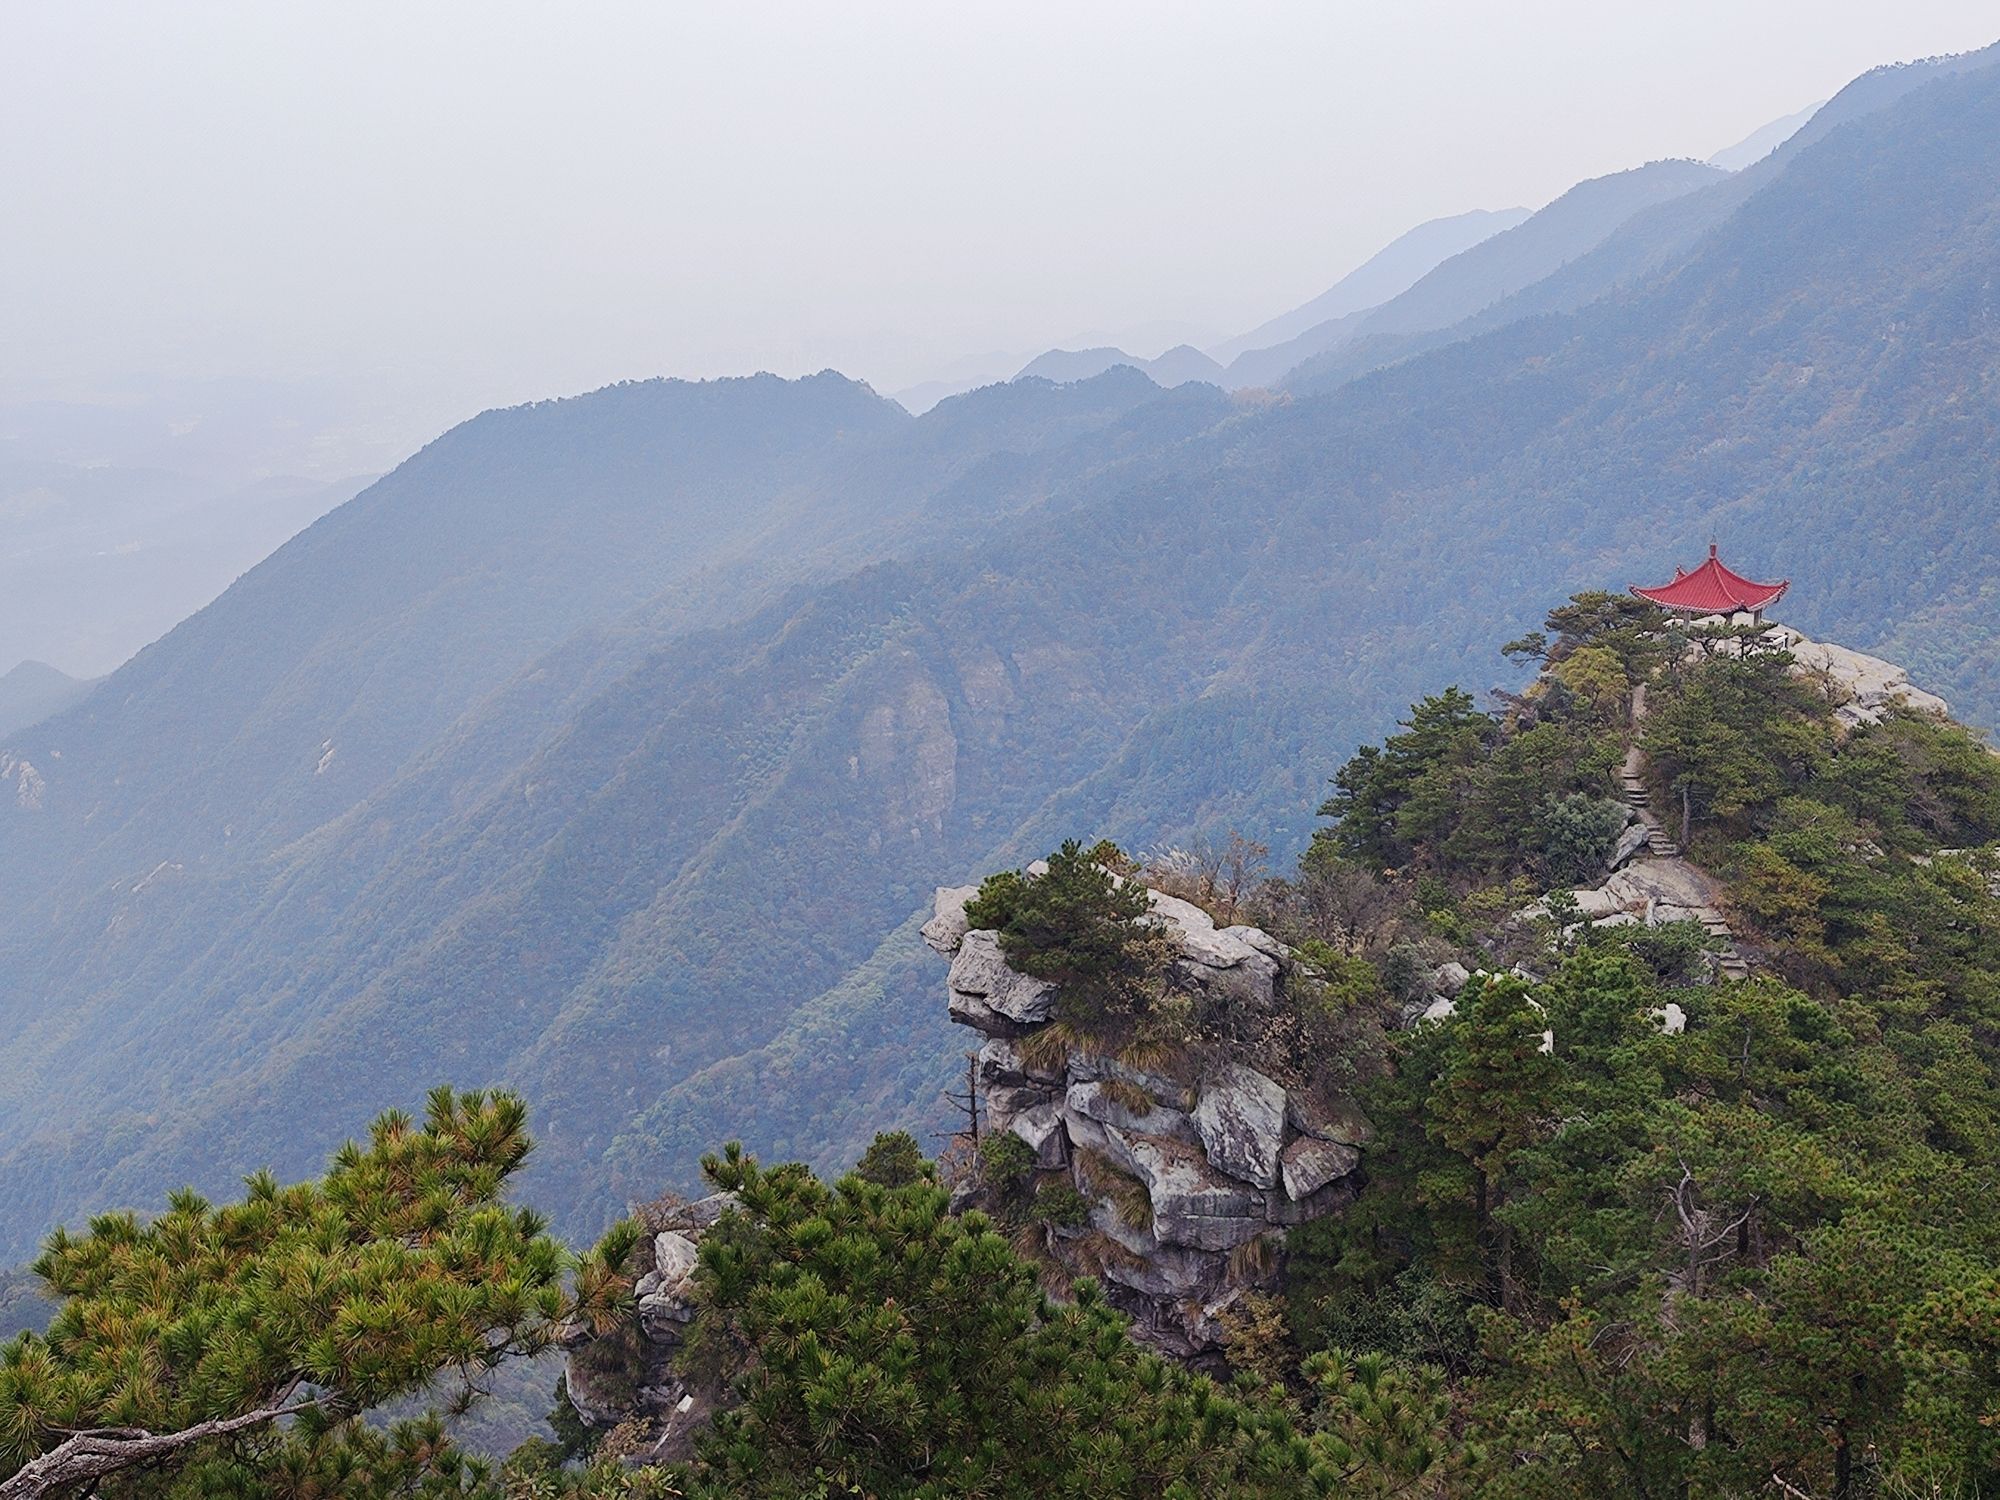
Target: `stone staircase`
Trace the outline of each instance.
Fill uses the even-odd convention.
[[[1628,758],[1622,777],[1623,797],[1648,831],[1648,849],[1654,857],[1668,858],[1679,856],[1680,848],[1668,835],[1656,812],[1652,809],[1650,794],[1632,759]]]
[[[1635,745],[1628,752],[1621,774],[1622,795],[1648,832],[1647,850],[1653,857],[1665,859],[1676,858],[1681,854],[1680,846],[1671,839],[1651,803],[1651,797],[1643,777],[1643,759],[1641,753]],[[1716,954],[1719,972],[1731,980],[1747,979],[1750,973],[1749,964],[1735,944],[1732,929],[1719,912],[1707,907],[1701,917],[1705,933],[1721,945]]]

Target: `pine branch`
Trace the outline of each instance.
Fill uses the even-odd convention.
[[[73,1485],[94,1481],[134,1465],[164,1458],[205,1439],[224,1436],[281,1418],[339,1404],[336,1397],[327,1396],[292,1404],[285,1399],[274,1405],[224,1418],[211,1419],[174,1432],[156,1433],[141,1428],[102,1428],[77,1431],[47,1453],[31,1460],[0,1484],[0,1500],[34,1500]]]

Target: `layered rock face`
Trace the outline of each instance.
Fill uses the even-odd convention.
[[[1104,1053],[1072,1050],[1059,1062],[1036,1062],[1047,1051],[1031,1041],[1056,1015],[1056,988],[1008,967],[995,932],[968,930],[964,909],[975,887],[940,889],[924,939],[952,962],[947,982],[951,1018],[982,1035],[975,1065],[985,1132],[1010,1132],[1031,1147],[1040,1173],[1064,1174],[1089,1206],[1088,1224],[1050,1229],[1050,1248],[1071,1274],[1098,1276],[1110,1300],[1132,1317],[1134,1337],[1175,1357],[1198,1362],[1219,1352],[1224,1331],[1221,1319],[1245,1292],[1272,1280],[1286,1228],[1341,1209],[1353,1199],[1367,1126],[1351,1109],[1327,1106],[1238,1061],[1181,1070],[1139,1066]],[[1149,890],[1150,917],[1172,942],[1168,983],[1256,1013],[1276,1011],[1293,960],[1289,948],[1254,926],[1219,927],[1197,905]]]

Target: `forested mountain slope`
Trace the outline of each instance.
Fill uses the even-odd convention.
[[[100,719],[110,688],[29,742],[27,759],[56,765],[38,811],[7,805],[2,859],[15,885],[4,937],[15,1040],[0,1187],[10,1249],[85,1205],[150,1197],[189,1174],[209,1186],[260,1160],[298,1171],[334,1136],[441,1075],[517,1086],[542,1103],[537,1192],[580,1226],[691,1172],[695,1150],[736,1134],[763,1150],[834,1161],[899,1111],[922,1113],[953,1054],[912,929],[930,890],[1094,829],[1142,850],[1197,828],[1241,830],[1295,851],[1324,778],[1423,688],[1496,675],[1491,643],[1535,622],[1541,603],[1578,585],[1666,577],[1716,531],[1740,567],[1793,579],[1789,620],[1862,649],[1913,631],[1931,653],[1892,652],[1988,726],[2000,708],[1980,665],[1991,648],[1997,432],[1989,376],[2000,360],[2000,77],[1990,67],[1934,83],[1803,148],[1717,230],[1651,280],[1572,315],[1528,320],[1311,397],[1234,407],[1198,387],[1097,413],[1056,442],[997,445],[978,459],[949,430],[991,400],[1060,403],[1061,389],[1024,383],[944,405],[936,429],[889,414],[880,439],[840,436],[875,413],[867,392],[818,383],[768,395],[829,403],[777,464],[830,448],[849,462],[836,502],[790,511],[787,526],[898,495],[900,555],[692,629],[667,594],[635,616],[620,602],[616,653],[583,636],[531,672],[472,714],[459,635],[439,625],[412,662],[385,636],[343,703],[376,682],[415,749],[321,812],[306,763],[249,785],[263,852],[134,891],[157,862],[175,804],[212,849],[230,801],[246,707],[202,695],[235,680],[282,704],[287,633],[308,630],[254,574],[245,593],[279,660],[225,671],[242,639],[173,645],[175,668],[131,690],[173,734],[113,736]],[[495,612],[513,589],[553,614],[594,568],[637,597],[640,569],[573,550],[540,572],[538,541],[479,606]],[[556,695],[546,733],[510,738],[508,704]],[[372,581],[347,630],[413,608]],[[46,897],[31,893],[36,865],[91,871]],[[131,805],[112,796],[122,779],[179,790]],[[546,459],[542,494],[566,494],[564,462]],[[412,541],[440,553],[464,540],[436,529]],[[525,458],[464,456],[503,477]],[[301,539],[339,552],[339,531]]]
[[[90,684],[74,678],[43,662],[25,661],[0,675],[0,736],[41,721],[79,701],[88,692]]]

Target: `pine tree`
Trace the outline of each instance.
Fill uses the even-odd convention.
[[[437,1089],[421,1127],[399,1111],[376,1120],[367,1145],[345,1144],[322,1179],[283,1187],[268,1173],[249,1178],[244,1200],[220,1208],[185,1190],[149,1223],[128,1212],[98,1216],[81,1236],[58,1229],[33,1268],[62,1303],[45,1336],[22,1335],[0,1353],[0,1497],[23,1500],[120,1477],[120,1495],[473,1493],[484,1473],[454,1454],[432,1422],[404,1423],[383,1434],[360,1425],[361,1412],[442,1381],[468,1400],[480,1376],[506,1357],[548,1349],[561,1317],[605,1308],[572,1305],[561,1286],[569,1261],[536,1212],[504,1204],[501,1194],[530,1151],[525,1105],[509,1094],[457,1093]]]

